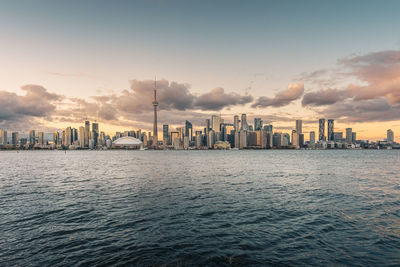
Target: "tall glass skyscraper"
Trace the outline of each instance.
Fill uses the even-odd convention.
[[[263,120],[260,118],[254,118],[254,130],[257,131],[261,131],[263,127]]]
[[[189,138],[190,142],[192,140],[193,134],[193,130],[192,123],[186,120],[185,123],[185,136]]]
[[[325,133],[325,119],[319,119],[319,141],[324,141],[326,140]]]
[[[302,120],[296,120],[296,130],[298,134],[302,134]]]
[[[333,141],[334,139],[334,120],[332,119],[328,119],[328,139],[329,141]]]
[[[248,128],[247,120],[247,116],[246,114],[242,114],[241,117],[241,129],[239,130],[246,130],[247,132]]]

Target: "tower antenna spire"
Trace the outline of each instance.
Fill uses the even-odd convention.
[[[156,92],[157,90],[157,82],[156,77],[155,75],[154,88],[154,99],[153,103],[154,111],[153,131],[153,140],[152,145],[155,150],[158,146],[158,139],[157,122],[157,107],[158,105]]]

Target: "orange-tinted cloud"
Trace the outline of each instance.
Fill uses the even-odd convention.
[[[280,107],[285,106],[298,99],[303,95],[304,91],[304,84],[302,83],[294,83],[288,85],[288,88],[278,93],[272,98],[271,98],[264,96],[259,97],[252,105],[253,108],[262,107],[262,108],[271,106],[274,107]]]

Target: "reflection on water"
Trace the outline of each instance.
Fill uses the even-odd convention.
[[[51,265],[201,265],[224,266],[273,265],[400,265],[400,151],[267,151],[70,151],[66,153],[59,151],[0,152],[1,169],[0,176],[0,265],[38,266]]]

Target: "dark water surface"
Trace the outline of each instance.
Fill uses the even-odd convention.
[[[400,265],[400,151],[276,151],[69,151],[65,154],[59,151],[0,152],[0,266],[93,266],[97,265],[172,266],[200,266],[330,265],[377,266]]]

